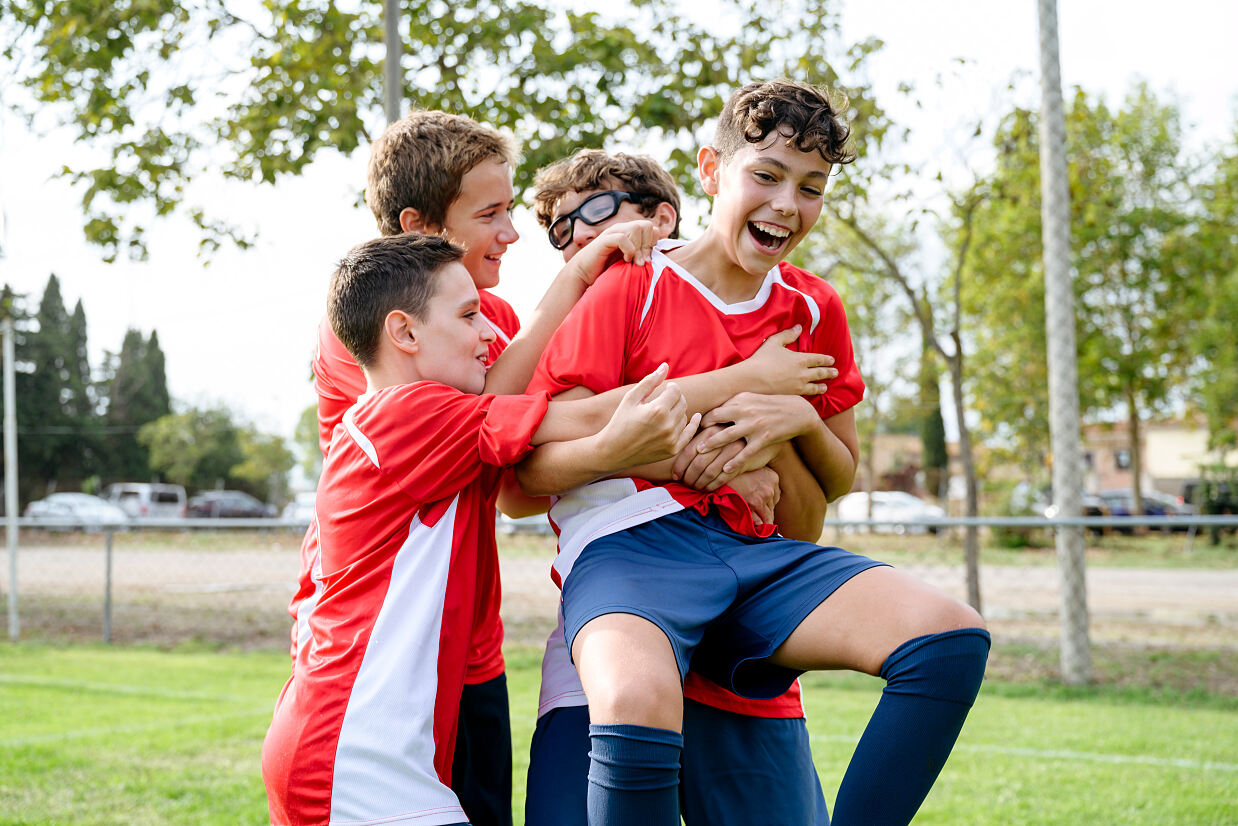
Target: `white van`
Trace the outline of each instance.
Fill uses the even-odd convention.
[[[134,520],[180,518],[186,516],[186,492],[184,487],[177,485],[153,483],[115,483],[107,486],[104,498],[120,507]]]

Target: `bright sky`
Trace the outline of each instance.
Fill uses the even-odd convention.
[[[150,261],[108,265],[82,240],[79,198],[64,181],[50,178],[64,161],[80,151],[64,133],[34,137],[13,117],[0,114],[0,206],[5,216],[0,281],[39,298],[50,272],[59,276],[68,309],[80,298],[87,313],[93,365],[101,365],[103,349],[118,351],[126,328],[157,329],[167,360],[169,387],[175,401],[199,405],[224,404],[263,429],[290,437],[301,410],[316,401],[308,377],[315,325],[321,316],[331,265],[351,246],[376,234],[372,216],[354,203],[363,182],[366,152],[318,160],[306,175],[267,188],[207,181],[196,192],[209,212],[260,229],[260,243],[249,252],[221,251],[207,268],[196,257],[196,236],[186,222],[153,225]],[[914,126],[912,154],[952,153],[959,125],[997,112],[1012,74],[1022,70],[1021,104],[1038,105],[1039,51],[1035,0],[848,0],[842,17],[848,41],[877,34],[887,45],[872,67],[878,92],[891,91],[900,80],[916,81],[927,104],[922,111],[895,109],[897,118]],[[1065,87],[1080,85],[1117,102],[1135,78],[1147,79],[1158,92],[1176,93],[1197,140],[1216,143],[1233,134],[1238,115],[1238,62],[1231,39],[1238,28],[1238,4],[1228,0],[1182,0],[1168,5],[1147,0],[1059,0],[1061,61]],[[521,208],[516,222],[523,239],[508,251],[499,290],[523,317],[534,305],[559,262],[530,214]],[[947,75],[941,92],[933,92],[935,75]],[[893,95],[881,99],[893,108]]]

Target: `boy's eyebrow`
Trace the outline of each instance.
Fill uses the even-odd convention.
[[[773,157],[762,156],[758,156],[757,161],[763,163],[774,166],[786,172],[791,172],[790,166]],[[818,170],[814,170],[807,173],[806,177],[812,177],[829,178],[828,172],[823,172]]]

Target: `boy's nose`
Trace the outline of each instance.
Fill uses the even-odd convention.
[[[518,240],[520,236],[513,223],[509,213],[505,219],[506,224],[500,233],[499,238],[502,242],[510,244]]]
[[[572,243],[578,251],[588,245],[599,234],[597,228],[584,223],[583,221],[577,220],[574,227]]]

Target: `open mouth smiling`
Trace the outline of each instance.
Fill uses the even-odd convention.
[[[791,230],[781,226],[761,221],[750,221],[747,225],[750,236],[761,249],[774,254],[779,251],[787,241],[791,234]]]

